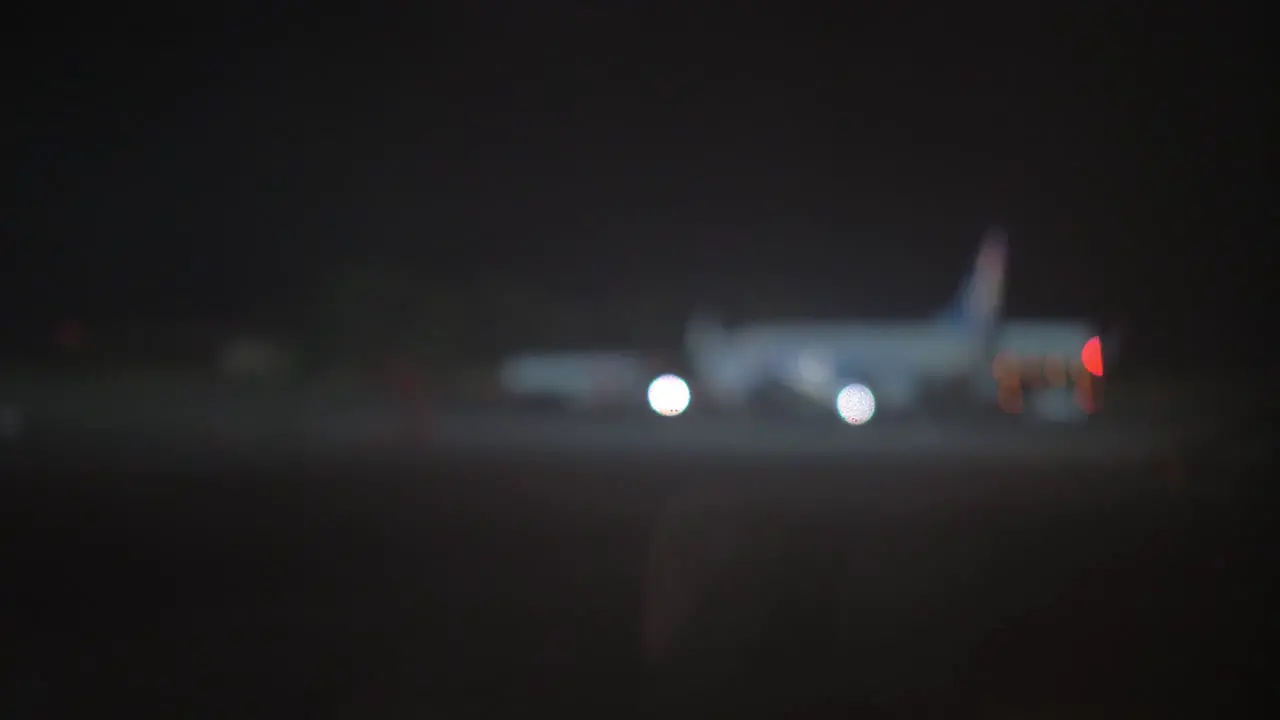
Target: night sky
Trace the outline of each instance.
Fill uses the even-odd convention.
[[[11,30],[4,153],[20,174],[11,194],[4,292],[13,332],[70,314],[96,320],[236,322],[295,297],[336,269],[363,261],[396,265],[456,304],[537,296],[557,312],[651,303],[669,335],[692,303],[713,304],[731,313],[906,317],[932,312],[952,294],[986,224],[1003,224],[1012,238],[1008,312],[1126,322],[1131,352],[1143,362],[1241,364],[1257,339],[1276,266],[1260,248],[1275,237],[1275,85],[1265,67],[1261,19],[1208,3],[1195,13],[1173,2],[1120,12],[1067,4],[1012,3],[998,10],[945,2],[946,11],[822,3],[805,13],[795,4],[725,3],[723,8],[660,13],[655,3],[396,3],[401,12],[325,13],[306,3],[255,4],[252,10],[133,12],[26,19]]]

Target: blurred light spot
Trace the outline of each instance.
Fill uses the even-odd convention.
[[[1005,412],[1011,414],[1020,414],[1023,410],[1023,396],[1021,384],[1018,380],[1014,380],[1000,383],[997,393],[997,401],[1000,408]]]
[[[992,364],[992,374],[994,378],[1001,379],[1010,374],[1017,372],[1017,359],[1013,354],[1006,351],[1001,351],[994,358]]]
[[[1093,384],[1089,375],[1082,375],[1077,381],[1074,390],[1074,398],[1078,407],[1086,413],[1091,414],[1097,410],[1094,393]]]
[[[688,408],[691,398],[690,390],[686,382],[678,376],[673,374],[664,374],[653,380],[648,387],[648,400],[651,407],[655,412],[665,416],[673,416],[681,414]]]
[[[1087,341],[1082,350],[1081,355],[1081,361],[1088,372],[1095,376],[1101,377],[1103,374],[1103,360],[1100,339],[1097,335]]]
[[[874,395],[869,388],[861,384],[852,384],[843,388],[839,393],[836,400],[837,413],[849,424],[858,425],[864,424],[872,418],[875,412],[876,404]]]

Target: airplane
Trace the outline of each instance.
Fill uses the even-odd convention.
[[[913,321],[773,322],[728,329],[707,314],[696,314],[687,323],[684,342],[695,407],[729,409],[777,408],[832,409],[843,388],[858,383],[872,391],[877,415],[918,411],[932,392],[961,389],[970,393],[971,398],[1018,415],[1026,409],[1032,416],[1055,420],[1077,420],[1097,409],[1097,401],[1072,390],[1092,383],[1086,374],[1101,375],[1101,354],[1096,333],[1088,321],[1003,318],[1004,294],[1008,254],[1006,234],[997,227],[985,232],[971,270],[950,303],[932,318]],[[644,386],[664,364],[659,356],[632,352],[597,352],[589,353],[527,353],[506,359],[500,373],[503,395],[508,398],[546,399],[558,406],[580,409],[641,403]],[[1086,370],[1088,352],[1097,354],[1097,372]]]
[[[729,330],[706,314],[695,315],[686,326],[685,347],[698,390],[717,408],[754,407],[763,399],[783,396],[803,398],[831,409],[841,389],[857,382],[873,392],[877,412],[902,412],[918,408],[925,394],[935,387],[990,380],[990,361],[1000,340],[1008,252],[1005,232],[993,227],[984,234],[972,267],[950,304],[934,317],[918,321],[792,322],[756,323]]]

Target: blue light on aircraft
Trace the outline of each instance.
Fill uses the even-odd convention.
[[[864,385],[855,383],[844,387],[836,397],[836,409],[840,416],[848,423],[854,425],[866,424],[874,415],[876,404],[874,395],[870,389]]]
[[[653,380],[648,387],[648,400],[651,408],[658,414],[670,417],[683,413],[689,406],[691,399],[691,394],[687,383],[681,378],[674,374],[664,374]]]

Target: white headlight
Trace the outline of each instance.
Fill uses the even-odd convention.
[[[651,407],[655,412],[665,416],[675,416],[684,412],[690,404],[691,394],[687,383],[677,375],[671,374],[664,374],[653,380],[648,387],[648,400]]]
[[[869,421],[874,416],[876,404],[874,395],[869,388],[861,384],[852,384],[841,389],[836,398],[836,409],[840,416],[849,424],[860,425]]]

